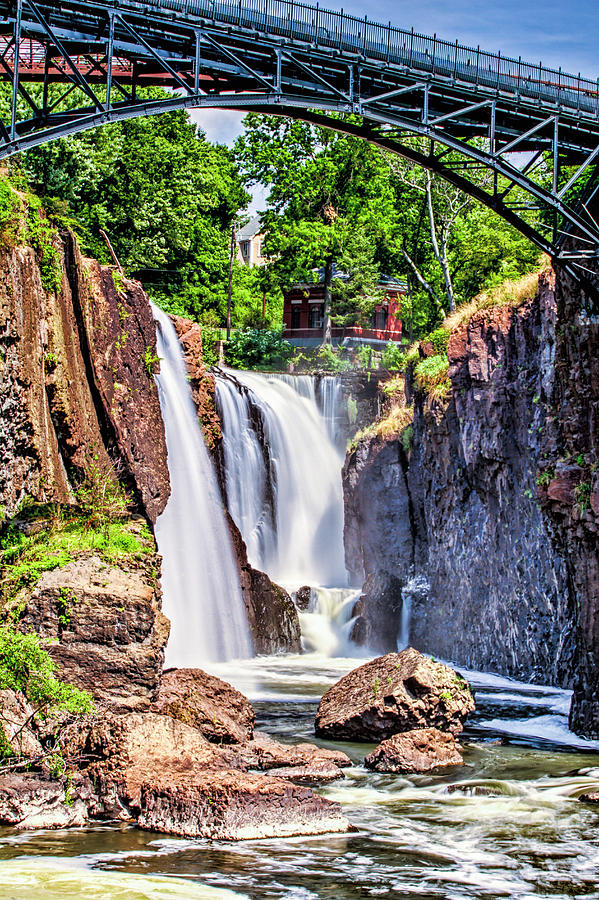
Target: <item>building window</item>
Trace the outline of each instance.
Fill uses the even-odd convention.
[[[301,326],[301,307],[297,305],[293,305],[291,311],[291,329],[299,329]]]
[[[311,304],[309,307],[309,328],[318,329],[322,329],[323,323],[323,308],[322,304]]]
[[[244,259],[247,259],[249,255],[249,241],[243,241],[240,246],[242,255],[243,255]]]
[[[388,309],[384,307],[377,310],[376,314],[377,330],[383,331],[387,329]]]

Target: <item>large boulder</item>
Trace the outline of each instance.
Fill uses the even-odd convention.
[[[425,728],[395,735],[384,741],[364,759],[364,765],[368,768],[379,772],[402,773],[424,773],[447,767],[463,765],[464,760],[460,753],[454,737],[451,733],[442,732],[435,728]]]
[[[204,773],[201,779],[192,775],[180,775],[174,780],[166,775],[161,779],[149,781],[144,785],[141,795],[141,811],[137,822],[142,828],[190,837],[199,837],[224,840],[255,839],[349,831],[349,824],[342,812],[339,804],[318,796],[308,788],[294,785],[278,778],[227,770],[214,770]]]
[[[18,626],[25,631],[34,631],[49,642],[48,651],[59,667],[61,677],[90,692],[98,704],[121,712],[148,709],[158,689],[170,624],[161,611],[161,594],[159,586],[160,558],[154,551],[153,541],[148,541],[143,560],[132,557],[120,560],[118,565],[108,563],[99,556],[82,554],[63,566],[43,573],[33,591],[24,598],[24,607]],[[139,540],[145,541],[141,530]]]
[[[474,711],[474,701],[468,685],[453,669],[422,655],[411,647],[399,653],[391,653],[368,662],[347,674],[324,694],[318,708],[315,726],[316,733],[321,736],[340,739],[377,742],[398,733],[415,729],[433,727],[456,734],[461,731],[468,712]]]
[[[252,739],[255,717],[254,709],[246,697],[228,683],[199,669],[182,668],[166,670],[163,674],[157,699],[154,705],[155,712],[171,717],[196,728],[210,741],[215,743],[234,744],[241,743]]]
[[[319,797],[306,788],[297,786],[278,778],[246,772],[247,763],[237,746],[218,747],[208,741],[198,730],[171,717],[152,713],[133,713],[128,715],[103,717],[91,722],[80,744],[81,752],[94,759],[87,771],[108,815],[114,818],[134,820],[143,828],[186,836],[237,840],[237,839],[347,831],[349,825],[337,804]]]

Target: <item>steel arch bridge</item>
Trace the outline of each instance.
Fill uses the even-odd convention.
[[[599,83],[534,64],[385,25],[289,0],[0,0],[0,77],[9,85],[0,108],[0,158],[60,137],[113,121],[185,107],[244,109],[298,118],[364,138],[433,171],[496,211],[583,283],[595,283],[595,261],[599,259],[599,224],[593,214],[599,186]],[[151,100],[144,88],[159,85],[171,89],[168,99]]]

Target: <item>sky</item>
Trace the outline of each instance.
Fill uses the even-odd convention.
[[[426,36],[435,33],[444,39],[474,46],[480,45],[482,49],[517,57],[530,62],[542,62],[548,66],[595,79],[599,77],[599,0],[409,0],[323,0],[320,6],[361,16],[366,15],[374,21],[388,22],[406,29],[413,28]],[[230,111],[202,110],[193,115],[211,140],[231,145],[242,130],[242,114]]]

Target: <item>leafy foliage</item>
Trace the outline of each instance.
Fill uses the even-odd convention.
[[[225,355],[227,364],[240,369],[252,369],[272,366],[278,362],[282,363],[292,355],[293,349],[290,344],[282,339],[281,332],[263,329],[247,328],[234,331],[225,348]]]
[[[89,693],[62,681],[56,675],[56,665],[41,644],[39,636],[32,633],[25,634],[18,632],[9,625],[1,625],[0,630],[0,689],[9,689],[22,692],[38,713],[50,718],[61,712],[67,712],[73,714],[87,714],[93,710],[93,702]]]
[[[443,399],[450,387],[450,382],[448,378],[448,372],[449,364],[446,356],[442,355],[436,355],[421,360],[416,366],[414,370],[416,384],[418,388],[426,392],[429,396],[433,396],[439,399]]]

